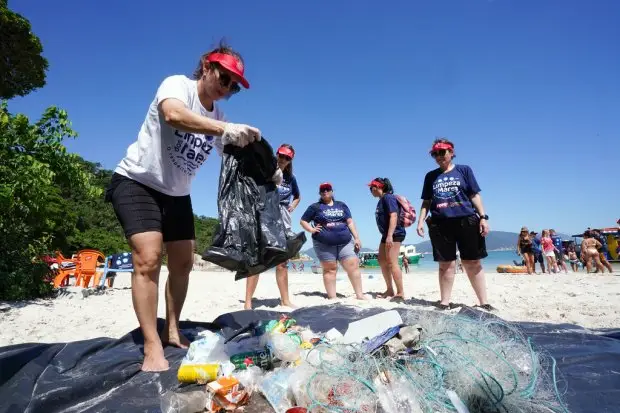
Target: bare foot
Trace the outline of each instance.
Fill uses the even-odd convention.
[[[400,293],[399,293],[395,295],[391,298],[391,301],[403,301],[404,299],[404,294]]]
[[[165,358],[163,348],[161,344],[157,343],[149,344],[145,343],[144,348],[144,353],[145,355],[141,370],[147,372],[156,372],[165,371],[169,369],[169,362]]]
[[[298,307],[298,306],[289,301],[283,302],[285,301],[281,301],[281,306],[290,307],[288,308],[297,309]]]
[[[359,300],[367,300],[371,299],[367,296],[363,294],[361,295],[356,295],[356,299]]]
[[[162,343],[176,347],[184,349],[188,348],[190,344],[189,340],[178,330],[174,330],[170,331],[170,330],[166,325],[163,330],[162,339]]]
[[[377,295],[378,298],[385,298],[392,297],[394,296],[394,292],[392,290],[388,290],[385,292]]]
[[[252,310],[252,303],[251,301],[247,302],[247,300],[244,305],[244,310]]]

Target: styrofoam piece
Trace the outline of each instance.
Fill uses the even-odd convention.
[[[337,329],[333,328],[331,329],[325,333],[324,337],[327,341],[332,342],[340,342],[343,340],[343,336]]]
[[[398,312],[394,310],[390,310],[350,323],[342,341],[347,344],[360,342],[367,338],[372,338],[380,334],[388,328],[403,324],[403,320]]]

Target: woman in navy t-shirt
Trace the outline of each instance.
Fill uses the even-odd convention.
[[[357,299],[366,299],[363,293],[360,269],[357,254],[362,246],[350,211],[346,203],[333,199],[333,189],[331,183],[322,183],[319,188],[320,197],[319,201],[309,206],[302,216],[300,223],[305,230],[312,233],[313,247],[323,269],[324,283],[329,300],[336,298],[336,277],[339,261],[348,275],[356,295]]]
[[[441,309],[451,309],[450,299],[455,275],[455,264],[457,247],[460,253],[462,263],[479,301],[479,307],[489,310],[495,309],[487,303],[485,274],[480,260],[487,256],[485,237],[489,233],[488,217],[485,213],[478,184],[471,168],[466,165],[457,165],[452,162],[454,156],[454,144],[446,139],[436,139],[430,153],[440,167],[426,174],[421,197],[423,201],[420,210],[417,231],[420,236],[424,236],[423,224],[429,210],[431,215],[427,221],[433,252],[434,261],[439,262],[439,279],[441,299],[437,305]]]
[[[400,251],[400,246],[406,236],[405,228],[400,224],[398,219],[399,211],[399,204],[393,192],[393,188],[388,178],[375,178],[368,185],[373,196],[379,198],[375,212],[376,224],[382,236],[379,247],[378,260],[387,288],[385,292],[379,295],[382,298],[392,297],[397,298],[404,298],[404,289],[402,275],[398,259]],[[393,284],[396,284],[396,295],[394,292]]]
[[[295,155],[295,151],[292,145],[286,144],[282,144],[276,152],[277,156],[278,167],[282,172],[282,181],[277,187],[280,197],[280,210],[283,223],[287,232],[292,232],[291,219],[291,214],[300,202],[300,193],[296,178],[293,172],[293,167],[292,162]],[[297,307],[290,300],[288,286],[288,262],[280,264],[276,268],[276,280],[281,296],[281,305],[293,308]],[[258,283],[259,275],[250,275],[246,280],[245,309],[252,309],[252,299]]]

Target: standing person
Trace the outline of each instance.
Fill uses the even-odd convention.
[[[571,241],[567,247],[566,250],[567,250],[569,262],[573,271],[574,272],[578,272],[579,268],[579,260],[577,256],[575,246],[573,242]]]
[[[537,233],[533,231],[530,232],[530,237],[532,241],[532,248],[534,256],[534,273],[535,271],[535,264],[539,262],[543,275],[545,272],[545,267],[541,244],[541,241],[539,237],[537,237]]]
[[[599,258],[603,266],[603,267],[607,268],[610,273],[613,273],[613,269],[610,263],[608,262],[607,255],[609,251],[606,237],[601,234],[599,230],[591,230],[592,237],[598,240],[601,246],[598,250],[599,254]]]
[[[281,182],[277,187],[279,194],[281,215],[287,233],[292,233],[292,227],[291,214],[299,204],[300,200],[300,192],[295,175],[293,173],[293,160],[295,155],[295,151],[292,145],[284,143],[280,146],[276,152],[278,165],[278,169],[282,171],[283,177]],[[291,301],[289,296],[288,279],[288,263],[286,262],[276,266],[276,282],[280,293],[281,301],[281,305],[293,308],[297,308]],[[247,276],[244,310],[252,309],[252,301],[259,279],[259,274]]]
[[[601,244],[598,240],[593,237],[591,232],[592,231],[588,230],[584,232],[583,239],[581,246],[581,260],[585,263],[586,267],[586,272],[590,274],[591,268],[591,262],[594,261],[597,271],[601,271],[602,274],[604,274],[604,267],[600,260],[600,256],[598,250],[601,246]]]
[[[405,270],[405,273],[409,273],[409,261],[407,256],[406,253],[403,253],[402,261],[404,270]]]
[[[378,258],[379,264],[388,289],[378,297],[385,298],[392,297],[395,299],[404,299],[404,288],[402,276],[398,258],[401,244],[404,240],[406,236],[406,230],[400,223],[398,217],[400,208],[397,199],[393,193],[393,188],[389,178],[375,178],[368,185],[373,196],[379,199],[375,213],[375,217],[377,226],[381,235]],[[394,283],[396,286],[396,295],[394,292]]]
[[[188,287],[189,274],[192,269],[195,237],[194,218],[190,194],[191,183],[197,170],[207,159],[214,147],[220,155],[224,145],[231,144],[242,147],[261,139],[261,131],[248,125],[227,123],[216,102],[240,91],[239,83],[246,89],[250,86],[244,75],[244,66],[242,56],[227,45],[222,44],[201,57],[192,79],[182,75],[174,75],[164,79],[150,104],[136,141],[130,145],[125,156],[116,168],[106,192],[106,201],[111,202],[131,248],[134,270],[132,277],[132,296],[134,308],[144,337],[144,360],[141,368],[145,371],[164,371],[170,367],[164,356],[163,344],[186,348],[189,343],[179,331],[178,324]],[[164,244],[167,253],[169,273],[165,288],[166,322],[160,339],[157,328],[158,285]]]
[[[550,275],[553,267],[554,273],[559,273],[559,269],[557,264],[555,252],[556,248],[550,235],[550,231],[547,229],[543,229],[541,237],[541,242],[543,250],[543,253],[546,257]]]
[[[534,255],[532,243],[527,227],[522,227],[520,233],[518,237],[517,247],[517,251],[518,255],[522,256],[524,260],[527,269],[527,273],[531,275],[534,271]]]
[[[453,163],[455,144],[444,138],[434,140],[430,153],[439,167],[426,174],[422,192],[422,202],[417,229],[419,236],[424,237],[423,224],[428,212],[432,213],[427,222],[433,253],[434,261],[439,262],[439,281],[441,298],[437,306],[441,309],[449,309],[451,305],[450,301],[455,275],[456,248],[460,251],[463,266],[479,302],[477,306],[490,311],[495,310],[487,301],[485,274],[480,260],[487,257],[485,238],[489,231],[488,220],[480,194],[480,188],[470,166]]]
[[[363,300],[367,298],[363,295],[359,260],[357,254],[361,248],[361,242],[349,208],[344,202],[336,201],[333,196],[333,186],[329,183],[322,183],[319,187],[320,200],[310,205],[304,213],[301,219],[300,224],[304,229],[312,234],[313,245],[315,253],[320,262],[323,272],[323,278],[328,300],[337,298],[336,289],[336,278],[339,262],[347,273],[355,293],[357,299]]]
[[[564,249],[562,243],[562,239],[556,233],[554,229],[550,229],[550,236],[553,242],[555,249],[556,261],[559,267],[564,270],[567,275],[568,272],[567,266],[564,261]]]

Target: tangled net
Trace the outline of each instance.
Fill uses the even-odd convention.
[[[563,402],[555,360],[551,357],[533,350],[531,341],[516,328],[507,323],[492,319],[475,319],[458,316],[450,316],[429,312],[425,315],[416,314],[417,319],[405,319],[408,325],[416,324],[423,328],[418,352],[393,356],[366,353],[361,346],[320,344],[309,352],[304,363],[295,369],[290,381],[292,390],[298,405],[306,406],[310,412],[373,413],[379,412],[392,413],[401,412],[422,413],[451,412],[466,413],[564,413],[569,411]]]

